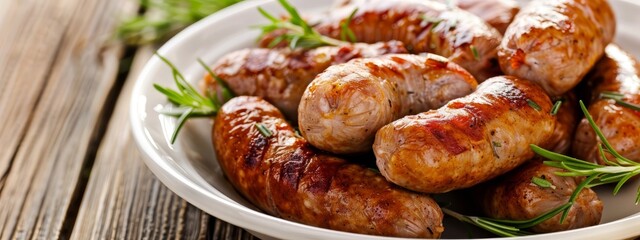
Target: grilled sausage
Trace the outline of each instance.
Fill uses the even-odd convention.
[[[436,0],[440,2],[454,5],[479,17],[503,34],[508,26],[513,20],[519,9],[518,3],[513,0]],[[340,0],[334,2],[333,7],[342,7],[351,4],[351,0]]]
[[[442,3],[429,0],[352,0],[347,4],[331,10],[328,16],[322,19],[314,28],[320,33],[335,38],[340,38],[341,26],[356,8],[358,9],[350,22],[349,27],[354,33],[356,38],[359,42],[375,43],[381,41],[397,40],[403,42],[408,49],[415,53],[429,52],[446,57],[465,68],[480,81],[500,74],[497,64],[497,56],[496,49],[501,39],[501,34],[477,16],[457,8],[450,8]]]
[[[230,88],[238,95],[249,95],[262,97],[283,111],[288,118],[295,121],[297,117],[297,109],[304,90],[317,74],[334,64],[343,63],[355,58],[380,56],[389,53],[405,53],[406,51],[402,43],[395,41],[384,43],[370,44],[357,44],[338,47],[322,47],[310,50],[270,49],[247,49],[238,51],[225,55],[212,67],[212,71],[226,82]],[[214,92],[217,85],[214,79],[207,74],[204,83],[210,92]]]
[[[217,158],[224,173],[235,188],[255,205],[269,214],[289,220],[326,228],[357,233],[404,237],[438,238],[444,229],[442,225],[443,214],[437,204],[429,196],[404,190],[388,182],[376,172],[333,156],[314,150],[302,137],[297,137],[293,129],[283,118],[282,114],[273,106],[260,98],[243,96],[232,99],[223,106],[215,119],[212,138]],[[269,129],[271,136],[263,135],[258,129],[258,125]]]
[[[498,56],[502,70],[507,74],[534,81],[538,83],[552,96],[558,96],[568,91],[577,85],[602,55],[606,46],[610,43],[614,35],[616,26],[613,11],[606,0],[537,0],[531,2],[521,10],[507,30],[498,51]]]
[[[511,170],[534,156],[534,152],[530,149],[529,144],[543,144],[552,135],[556,120],[550,112],[552,105],[548,96],[536,83],[507,76],[492,78],[479,85],[475,92],[465,97],[450,102],[440,109],[402,118],[381,128],[376,135],[373,147],[378,167],[387,180],[412,190],[429,193],[440,193],[472,186],[490,179]]]
[[[558,176],[554,173],[563,170],[542,164],[542,159],[534,159],[514,170],[488,183],[481,192],[481,208],[487,216],[498,219],[521,220],[526,220],[534,218],[550,211],[568,202],[572,194],[582,178]],[[531,231],[539,233],[553,232],[579,228],[595,225],[600,222],[604,205],[595,192],[588,188],[581,191],[572,206],[564,222],[560,223],[561,213],[531,228]],[[541,187],[531,182],[533,177],[542,178],[551,183],[552,187]]]
[[[493,27],[497,29],[500,33],[504,34],[507,28],[519,11],[518,3],[513,0],[444,0],[447,1],[452,1],[457,6],[462,9],[470,12],[476,15]]]
[[[394,54],[376,58],[356,59],[344,64],[335,65],[318,75],[305,91],[299,109],[299,127],[302,135],[315,147],[335,153],[343,154],[370,151],[377,129],[405,115],[414,114],[441,107],[450,100],[467,95],[476,88],[477,82],[466,70],[442,57],[435,55],[422,56],[403,54]]]
[[[585,80],[593,85],[592,102],[588,109],[595,122],[614,149],[624,156],[632,160],[640,162],[640,112],[616,104],[614,100],[600,98],[600,94],[604,92],[613,92],[624,94],[624,101],[634,104],[640,104],[640,63],[633,57],[615,45],[609,45],[606,49],[606,54],[597,64]],[[577,129],[574,142],[573,151],[574,155],[580,159],[605,164],[597,148],[598,143],[597,136],[586,119],[582,119]]]

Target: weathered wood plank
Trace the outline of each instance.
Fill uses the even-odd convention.
[[[4,117],[0,128],[0,143],[3,147],[0,154],[0,239],[16,238],[21,239],[33,238],[50,239],[65,238],[68,230],[65,225],[69,215],[75,215],[74,202],[84,189],[82,166],[92,162],[96,144],[100,139],[105,123],[105,115],[109,115],[113,91],[117,91],[116,76],[122,48],[118,45],[107,45],[119,15],[123,14],[129,0],[69,0],[47,1],[26,0],[22,1],[4,1],[2,5],[8,7],[0,17],[0,28],[3,32],[0,36],[0,85],[0,116]]]
[[[73,233],[72,239],[227,239],[252,239],[251,235],[241,229],[211,217],[180,198],[165,187],[144,165],[139,152],[130,133],[130,124],[128,118],[128,110],[131,92],[135,80],[140,70],[152,54],[152,50],[148,48],[141,48],[136,55],[129,76],[121,93],[114,113],[110,121],[108,130],[99,149],[95,164],[86,190]]]

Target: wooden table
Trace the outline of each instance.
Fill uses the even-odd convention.
[[[128,118],[128,108],[131,89],[139,71],[152,54],[155,47],[127,48],[113,38],[114,29],[122,18],[138,13],[137,0],[19,0],[0,0],[0,114],[2,121],[0,127],[0,168],[0,239],[163,239],[167,238],[194,239],[249,239],[254,238],[243,230],[212,217],[186,202],[164,186],[145,166],[132,138]]]

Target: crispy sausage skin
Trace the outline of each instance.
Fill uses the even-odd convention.
[[[530,149],[529,144],[543,145],[552,134],[557,120],[550,112],[552,105],[550,100],[542,88],[530,81],[505,76],[490,79],[479,85],[477,91],[467,96],[450,102],[440,109],[402,118],[381,128],[376,135],[373,147],[378,167],[387,180],[409,189],[427,193],[441,193],[472,186],[490,179],[513,169],[534,156],[534,152]]]
[[[404,54],[394,54],[376,58],[356,59],[346,63],[332,66],[316,77],[306,90],[302,98],[299,109],[299,126],[302,136],[317,148],[339,154],[361,153],[370,150],[377,130],[390,122],[409,114],[414,114],[441,107],[449,101],[470,94],[477,86],[477,82],[466,70],[442,57],[430,54],[423,56]]]
[[[222,169],[235,188],[255,205],[269,214],[289,220],[326,228],[357,233],[404,237],[438,238],[444,229],[442,223],[443,216],[439,207],[433,199],[426,195],[408,191],[391,184],[376,172],[333,156],[314,150],[303,138],[296,136],[294,130],[284,119],[281,113],[273,106],[260,98],[243,96],[232,99],[222,107],[215,119],[212,136],[216,155]],[[267,137],[258,131],[257,124],[261,124],[271,132],[273,136]]]
[[[364,57],[374,57],[390,53],[407,53],[402,43],[394,41],[384,43],[368,44],[356,44],[337,47],[322,47],[310,50],[291,50],[286,48],[272,49],[247,49],[234,52],[226,55],[213,65],[212,71],[226,82],[231,89],[238,95],[249,95],[262,97],[276,106],[290,119],[295,120],[297,116],[297,111],[300,100],[305,89],[315,76],[331,65],[346,62],[352,59]],[[207,74],[204,80],[205,87],[211,92],[215,92],[217,85],[214,79]]]
[[[611,42],[615,32],[616,25],[612,9],[606,0],[537,0],[531,2],[521,10],[507,30],[498,51],[500,65],[505,74],[511,75],[537,82],[552,96],[559,96],[576,86],[603,54],[605,47]]]
[[[341,23],[346,21],[354,9],[358,9],[348,26],[354,33],[358,41],[372,43],[382,41],[397,40],[403,42],[410,51],[417,53],[428,52],[446,57],[465,68],[480,81],[500,74],[497,64],[497,48],[501,39],[501,34],[477,16],[457,8],[451,8],[440,2],[428,0],[352,0],[347,4],[331,10],[328,16],[320,21],[315,27],[321,34],[340,39]]]
[[[482,190],[480,199],[481,207],[485,214],[491,218],[515,220],[526,220],[534,218],[550,211],[566,203],[580,182],[580,178],[558,176],[554,173],[563,170],[544,165],[541,159],[533,159],[516,169],[486,184]],[[541,233],[561,231],[597,225],[601,220],[603,205],[595,192],[588,188],[581,191],[563,223],[559,223],[562,213],[531,228],[533,232]],[[532,183],[533,176],[549,181],[554,186],[547,188]]]
[[[452,1],[457,6],[478,16],[501,33],[504,34],[507,28],[519,11],[518,3],[513,0],[444,0],[447,1]]]
[[[604,92],[614,92],[624,94],[624,100],[629,103],[640,104],[640,63],[633,57],[615,45],[609,45],[606,49],[606,54],[597,64],[585,80],[593,86],[592,101],[588,109],[594,120],[614,149],[624,156],[635,161],[640,161],[640,112],[616,104],[614,100],[600,98],[600,94]],[[598,143],[597,136],[586,119],[582,119],[577,129],[573,146],[573,154],[580,159],[605,164],[597,148]]]

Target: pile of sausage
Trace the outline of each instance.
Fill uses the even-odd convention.
[[[566,203],[581,179],[556,176],[557,169],[543,165],[529,146],[533,144],[595,162],[603,162],[597,151],[597,138],[585,119],[580,119],[576,99],[588,100],[590,113],[616,150],[628,158],[640,161],[640,112],[617,105],[615,101],[599,98],[602,92],[610,91],[623,94],[626,101],[640,103],[640,64],[612,42],[616,26],[613,11],[606,0],[535,0],[519,9],[513,0],[338,0],[327,14],[312,25],[322,35],[339,38],[342,25],[357,8],[348,25],[360,43],[307,49],[290,49],[285,47],[245,49],[228,54],[211,67],[238,96],[226,103],[215,118],[212,139],[218,161],[229,180],[238,191],[266,213],[286,219],[320,227],[358,233],[389,236],[438,238],[444,230],[442,211],[430,195],[471,188],[478,194],[483,212],[489,217],[518,220],[530,219]],[[565,222],[560,223],[558,215],[528,230],[536,232],[552,232],[599,224],[603,206],[594,191],[586,189],[580,193]],[[530,183],[533,177],[546,178],[555,188],[546,188]],[[211,76],[205,76],[204,87],[214,92],[218,86]],[[552,107],[558,98],[565,102],[556,114],[552,113]],[[377,165],[379,172],[355,163],[368,161]],[[260,42],[263,47],[276,36],[270,34]]]

